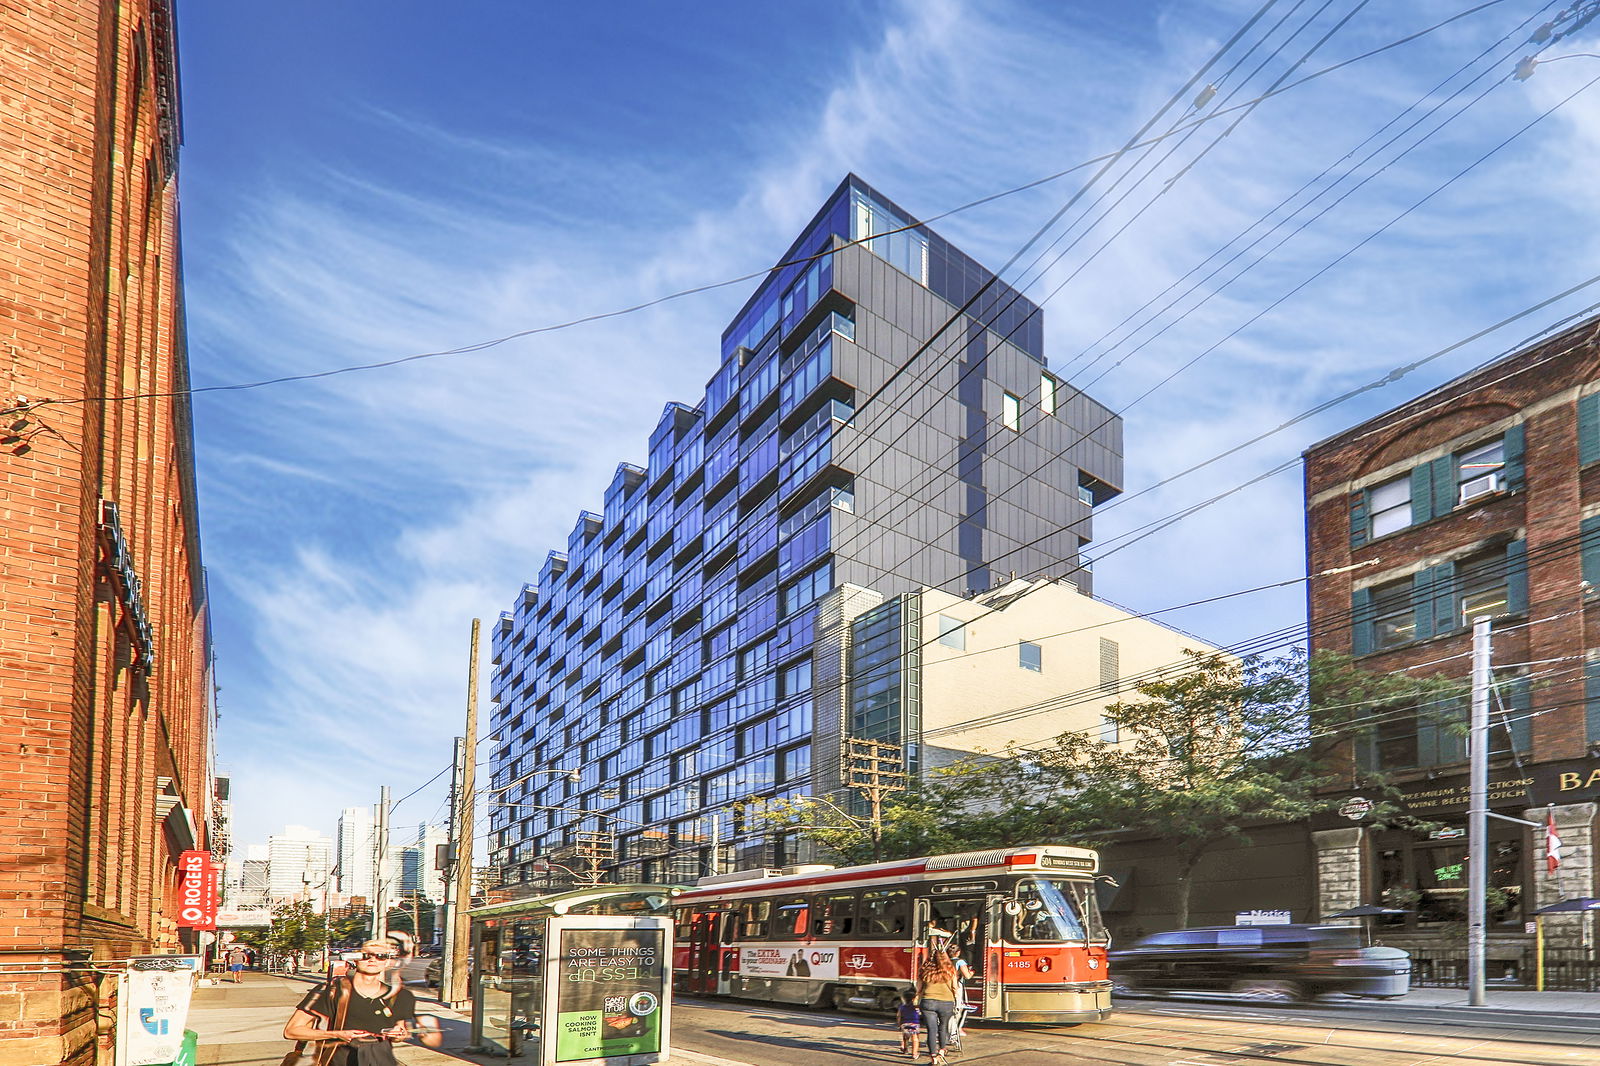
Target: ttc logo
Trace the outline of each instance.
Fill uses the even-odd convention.
[[[871,963],[868,957],[861,953],[856,953],[847,960],[849,966],[856,969],[862,969],[871,968]]]

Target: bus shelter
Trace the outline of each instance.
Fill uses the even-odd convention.
[[[641,884],[596,885],[482,906],[469,911],[471,936],[472,1044],[494,1054],[512,1057],[533,1054],[541,1061],[554,1061],[542,1047],[546,973],[557,971],[546,964],[552,944],[552,919],[586,915],[599,919],[654,917],[670,919],[672,898],[684,890],[681,886]],[[659,960],[664,979],[670,984],[671,956]]]

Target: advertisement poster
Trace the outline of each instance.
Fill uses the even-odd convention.
[[[740,949],[740,974],[746,977],[791,977],[837,979],[839,975],[839,953],[835,947],[809,946],[790,946],[744,947]]]
[[[553,1026],[548,1018],[545,1033],[554,1033],[554,1061],[563,1063],[602,1060],[649,1062],[664,1058],[667,1051],[667,1001],[670,972],[666,924],[658,919],[573,919],[569,927],[562,918],[552,921],[555,950],[547,956],[546,976],[554,1008]]]
[[[119,991],[118,1035],[121,1049],[116,1059],[125,1066],[155,1066],[174,1062],[178,1057],[183,1042],[192,989],[200,969],[199,956],[139,956],[130,960]]]
[[[219,870],[213,865],[210,851],[189,850],[182,853],[179,863],[180,880],[178,889],[179,911],[177,924],[181,927],[209,930],[216,929],[219,898]]]

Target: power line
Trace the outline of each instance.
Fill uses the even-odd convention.
[[[931,346],[948,328],[970,310],[998,281],[1000,276],[1051,228],[1130,148],[1125,147],[1105,158],[1105,162],[1066,203],[1030,237],[999,271],[995,272],[920,345],[907,360],[894,370],[883,383],[854,409],[857,416],[885,393],[889,386]],[[1171,109],[1226,52],[1275,4],[1276,0],[1269,1],[1227,42],[1190,79],[1134,136],[1133,141],[1143,137],[1162,114]],[[676,590],[688,576],[687,572],[672,582],[670,591]],[[883,235],[859,238],[855,243],[863,243]],[[753,509],[746,514],[757,515],[757,511]],[[769,498],[778,496],[775,489]],[[777,519],[775,514],[771,519],[776,525]]]
[[[1181,372],[1191,366],[1201,358],[1215,350],[1223,343],[1235,336],[1244,329],[1258,320],[1274,308],[1302,289],[1324,273],[1340,262],[1373,238],[1385,231],[1388,227],[1393,225],[1406,215],[1419,206],[1424,203],[1439,191],[1448,186],[1473,167],[1468,167],[1467,171],[1463,171],[1438,188],[1432,193],[1415,203],[1409,208],[1390,222],[1388,225],[1380,229],[1363,240],[1317,272],[1303,282],[1298,286],[1258,313],[1252,318],[1240,326],[1209,348],[1203,351],[1178,368],[1157,384],[1128,404],[1124,405],[1120,411],[1110,413],[1105,420],[1085,432],[1079,433],[1077,437],[1069,442],[1064,448],[1045,459],[1040,465],[1033,470],[1024,472],[1022,480],[1017,483],[1025,483],[1040,471],[1053,462],[1057,461],[1074,448],[1086,441],[1092,438],[1094,434],[1107,427],[1114,419],[1123,415],[1136,404],[1146,398],[1152,393],[1169,382]],[[926,488],[932,484],[932,477],[919,488],[909,488],[902,489],[898,495],[905,500],[914,500],[917,496],[925,494]],[[976,367],[981,366],[981,363],[976,363],[968,367],[958,378],[954,384],[941,395],[948,396],[955,388],[959,387],[962,380],[973,371]],[[1295,231],[1297,233],[1301,231],[1315,219],[1320,217],[1355,190],[1353,188],[1340,197],[1340,201],[1335,201],[1335,204],[1329,206],[1312,219],[1308,220],[1300,228]],[[1057,294],[1066,283],[1076,276],[1076,271],[1070,276],[1047,295],[1041,303],[1041,307]],[[1028,547],[1036,546],[1041,540],[1047,538],[1040,538],[1040,540],[1036,540],[1012,549],[1011,551],[999,557],[999,559],[1004,559],[1017,552],[1023,550]],[[1182,321],[1195,311],[1198,307],[1204,305],[1202,300],[1202,304],[1190,309],[1177,319],[1172,325]],[[1055,536],[1062,532],[1071,532],[1073,526],[1069,526],[1062,530],[1054,531],[1047,536]],[[981,509],[987,509],[988,504],[993,501],[996,497],[988,497],[981,506]],[[959,451],[959,445],[945,454],[944,458],[948,458]],[[862,535],[863,530],[857,530],[850,539],[851,543],[858,536]],[[1076,386],[1072,386],[1079,395],[1083,393],[1085,387]],[[1501,147],[1505,146],[1502,144],[1489,152],[1484,158],[1494,154]],[[1145,488],[1142,492],[1147,492],[1160,485]],[[1373,177],[1377,177],[1375,173],[1363,181],[1362,185]],[[1276,229],[1285,223],[1280,222],[1272,228]],[[1414,144],[1406,150],[1408,152],[1417,146]],[[1285,242],[1281,241],[1275,247],[1280,247]],[[948,472],[948,469],[941,469],[941,472]],[[1512,140],[1523,131],[1519,131],[1519,134],[1513,136]],[[1504,82],[1505,78],[1502,78],[1499,84]],[[1005,339],[1009,339],[1011,335],[1009,333]],[[997,560],[988,560],[991,564]],[[891,572],[898,568],[892,567]],[[990,423],[991,429],[995,423]],[[1531,20],[1526,20],[1523,24],[1525,26],[1527,21]],[[1459,117],[1459,111],[1457,115],[1452,117]],[[1483,161],[1480,157],[1479,164]],[[1534,119],[1535,123],[1540,119]],[[1476,162],[1471,166],[1477,166]],[[1233,280],[1237,280],[1237,274]],[[865,438],[869,434],[863,434]],[[1382,173],[1381,169],[1377,173]],[[1247,227],[1245,232],[1249,232]],[[1102,245],[1102,250],[1106,246]],[[1113,505],[1118,501],[1113,501]],[[1102,509],[1099,513],[1104,513]],[[1268,233],[1273,232],[1269,229]],[[1256,260],[1259,264],[1260,259]],[[1559,103],[1557,107],[1562,106]],[[931,403],[928,408],[931,409]],[[1479,100],[1483,97],[1480,95]],[[1148,344],[1149,340],[1144,343]],[[1359,184],[1356,188],[1360,188]],[[1007,444],[1011,443],[1007,440]],[[1563,104],[1567,101],[1562,101]],[[1508,141],[1504,143],[1509,143],[1509,138]],[[1207,299],[1211,298],[1208,295]],[[1393,161],[1391,159],[1391,166]]]
[[[831,249],[812,256],[779,262],[768,268],[679,290],[625,307],[519,331],[479,342],[364,364],[352,364],[321,371],[282,376],[254,381],[170,391],[87,397],[46,399],[38,402],[58,404],[119,402],[193,395],[200,393],[238,391],[391,367],[410,362],[487,350],[520,339],[632,314],[666,303],[768,276],[773,271],[834,253]],[[1245,109],[1422,38],[1506,0],[1488,0],[1426,28],[1321,69],[1220,112],[1190,120],[1161,135],[1139,141],[1131,147],[1142,148]],[[896,229],[845,243],[845,247],[927,225],[1054,182],[1117,157],[1121,152],[1110,152],[1083,160],[1062,170],[975,199]]]

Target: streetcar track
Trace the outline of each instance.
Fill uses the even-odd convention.
[[[1581,1052],[1592,1052],[1592,1048],[1581,1045],[1542,1044],[1542,1048],[1564,1046],[1570,1049],[1566,1055],[1555,1054],[1552,1058],[1509,1058],[1502,1051],[1488,1056],[1469,1053],[1491,1042],[1481,1040],[1464,1048],[1442,1051],[1385,1046],[1381,1043],[1348,1042],[1332,1043],[1332,1037],[1346,1031],[1337,1027],[1327,1027],[1327,1039],[1321,1044],[1301,1044],[1302,1048],[1320,1047],[1332,1052],[1390,1052],[1396,1055],[1413,1054],[1422,1056],[1403,1065],[1410,1066],[1440,1059],[1501,1064],[1505,1066],[1557,1066],[1553,1059],[1566,1059],[1573,1062],[1587,1061],[1576,1057]],[[1291,1066],[1345,1066],[1345,1059],[1308,1058],[1255,1051],[1245,1048],[1203,1047],[1193,1043],[1162,1044],[1159,1050],[1176,1053],[1227,1057],[1226,1061],[1263,1061],[1287,1064]],[[1040,1037],[1065,1044],[1079,1040],[1105,1041],[1130,1047],[1150,1047],[1131,1038],[1105,1033],[1103,1029],[1118,1028],[1117,1023],[1106,1022],[1087,1027],[1083,1031],[1069,1034],[1040,1033]],[[1135,1033],[1151,1031],[1193,1038],[1173,1027],[1126,1025]],[[1500,1049],[1512,1050],[1527,1040],[1494,1041]],[[1213,1029],[1199,1034],[1224,1043],[1220,1033]],[[1422,1034],[1400,1034],[1420,1040],[1439,1039]],[[1240,1039],[1252,1039],[1247,1034]]]
[[[1388,1053],[1399,1057],[1393,1066],[1417,1066],[1442,1061],[1488,1063],[1497,1066],[1559,1066],[1592,1061],[1596,1034],[1578,1034],[1590,1039],[1575,1042],[1510,1039],[1477,1039],[1455,1034],[1436,1035],[1407,1031],[1388,1034],[1409,1039],[1390,1043],[1351,1039],[1356,1034],[1377,1035],[1377,1031],[1358,1026],[1339,1026],[1286,1017],[1281,1020],[1262,1014],[1251,1015],[1267,1023],[1311,1030],[1318,1039],[1298,1040],[1285,1034],[1272,1039],[1297,1051],[1324,1050],[1329,1056],[1306,1057],[1259,1049],[1276,1045],[1263,1039],[1258,1029],[1251,1033],[1249,1019],[1196,1018],[1198,1026],[1187,1029],[1150,1022],[1139,1023],[1123,1015],[1113,1020],[1074,1027],[1069,1033],[1035,1029],[1030,1039],[1049,1045],[1031,1048],[1005,1047],[983,1052],[969,1045],[961,1061],[976,1062],[1029,1050],[1060,1054],[1076,1043],[1089,1056],[1119,1066],[1150,1066],[1149,1056],[1172,1055],[1161,1066],[1225,1066],[1230,1063],[1267,1062],[1293,1066],[1347,1066],[1349,1053]],[[761,1012],[772,1021],[798,1014],[812,1014],[865,1021],[867,1016],[851,1012],[810,1010],[804,1007],[761,1003]],[[1399,1042],[1461,1040],[1466,1046],[1450,1050],[1393,1046]],[[697,1005],[738,1010],[739,1000],[695,1000]],[[974,1035],[991,1028],[975,1019]],[[1156,1044],[1139,1040],[1140,1035],[1158,1036]],[[1548,1057],[1525,1057],[1549,1048]],[[1191,1055],[1212,1060],[1201,1063],[1186,1058]],[[1494,1044],[1488,1054],[1473,1053]],[[1507,1053],[1521,1053],[1524,1057],[1506,1057]],[[992,1031],[1007,1031],[998,1025]]]

